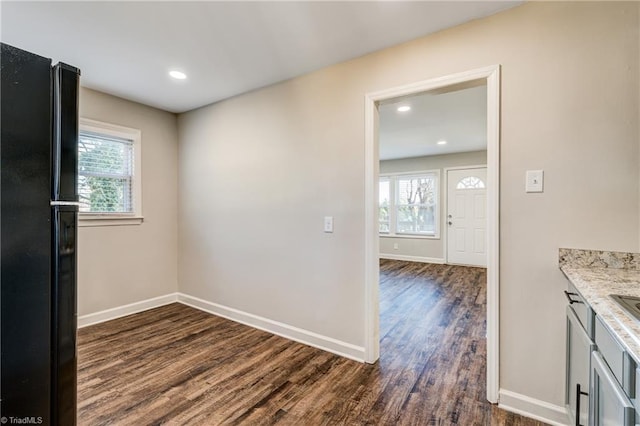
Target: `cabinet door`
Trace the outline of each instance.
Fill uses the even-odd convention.
[[[590,418],[592,426],[633,426],[635,419],[635,412],[630,400],[626,396],[619,385],[598,351],[593,351],[591,359],[591,378],[590,395],[591,401],[590,405],[591,409]]]
[[[565,400],[566,407],[573,425],[580,426],[587,426],[589,423],[589,398],[588,400],[590,363],[591,352],[594,348],[594,344],[585,331],[572,308],[567,306],[567,370]]]

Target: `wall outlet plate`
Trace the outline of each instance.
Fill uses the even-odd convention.
[[[543,192],[544,172],[543,170],[526,170],[526,180],[525,189],[527,193],[539,193]]]
[[[327,233],[332,233],[333,231],[333,217],[331,216],[325,216],[324,219],[324,232]]]

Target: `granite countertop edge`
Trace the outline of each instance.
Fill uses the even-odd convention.
[[[584,259],[579,257],[577,262],[572,262],[571,253],[566,251],[571,249],[561,249],[560,256],[560,269],[568,279],[576,288],[609,330],[617,339],[631,356],[640,364],[640,321],[624,311],[609,295],[614,294],[627,295],[640,297],[640,270],[636,269],[638,264],[637,260],[639,256],[630,253],[601,252],[589,251],[591,253],[605,253],[605,259],[612,253],[618,260],[624,256],[625,262],[613,262],[614,266],[601,259],[594,262],[584,262]],[[574,251],[584,253],[587,251]]]

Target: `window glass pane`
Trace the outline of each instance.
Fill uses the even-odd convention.
[[[389,179],[385,178],[381,178],[379,182],[379,203],[380,207],[389,205],[390,197],[390,183]]]
[[[108,175],[128,176],[131,175],[133,142],[129,140],[114,138],[107,138],[91,134],[81,133],[79,139],[79,152],[78,165],[80,172]]]
[[[387,233],[390,231],[389,220],[390,196],[390,182],[388,178],[381,178],[379,182],[379,232],[383,233]]]
[[[420,234],[431,235],[435,234],[436,226],[435,219],[437,191],[437,179],[435,175],[429,174],[420,176],[399,176],[396,181],[397,199],[397,204],[395,208],[397,213],[396,220],[396,233]]]
[[[397,233],[430,234],[435,234],[435,206],[415,206],[398,206],[397,229]]]
[[[389,221],[383,221],[381,220],[379,224],[379,232],[382,233],[389,233],[390,229],[389,228]]]
[[[408,204],[430,204],[435,203],[435,180],[434,176],[415,176],[411,177],[399,177],[397,180],[397,201],[399,205]]]
[[[128,200],[130,192],[130,180],[91,176],[85,176],[79,175],[79,197],[81,205],[79,210],[82,212],[107,213],[120,212],[131,212],[131,205]]]
[[[133,142],[129,140],[82,132],[79,137],[78,154],[78,167],[79,171],[78,190],[81,205],[80,212],[106,213],[126,213],[133,212],[132,187],[133,161]]]

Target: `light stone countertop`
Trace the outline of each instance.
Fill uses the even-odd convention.
[[[640,269],[620,269],[609,267],[598,267],[579,265],[574,266],[569,262],[559,266],[562,271],[608,328],[640,366],[640,321],[629,314],[610,298],[611,294],[627,295],[640,297]]]

